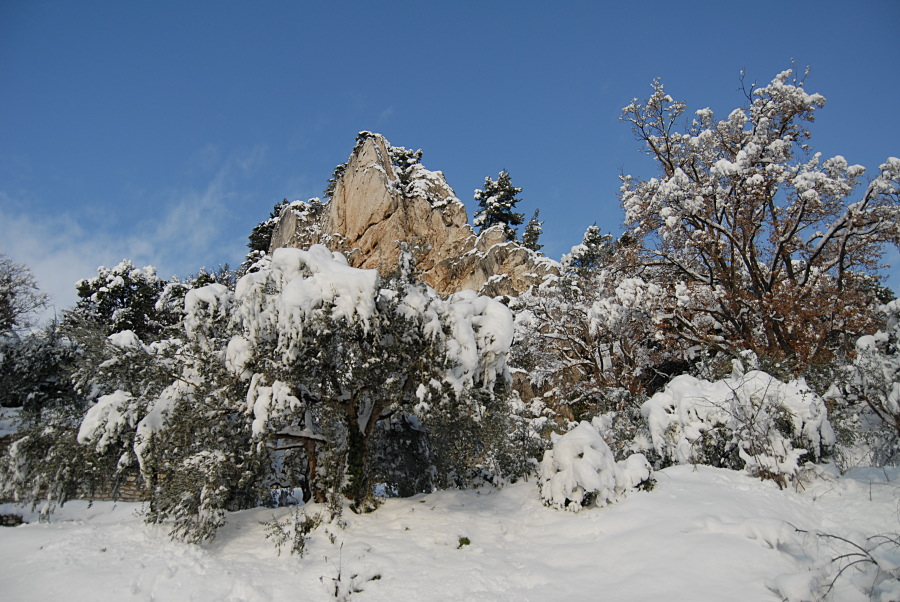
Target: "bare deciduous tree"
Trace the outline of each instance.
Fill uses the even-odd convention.
[[[48,296],[39,290],[30,270],[27,266],[15,262],[5,255],[0,254],[0,332],[6,332],[29,326],[35,313],[46,307],[48,303]]]

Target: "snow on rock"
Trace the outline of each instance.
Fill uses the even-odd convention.
[[[576,511],[587,505],[605,506],[621,499],[625,492],[649,480],[651,471],[649,463],[642,454],[635,454],[621,462],[616,462],[610,448],[590,423],[582,421],[574,429],[563,435],[553,434],[553,448],[545,452],[540,471],[540,493],[543,500],[550,506]]]
[[[549,274],[558,272],[558,264],[516,243],[493,244],[507,239],[504,231],[497,240],[488,229],[477,236],[468,222],[465,206],[455,195],[441,172],[428,170],[420,162],[421,153],[393,146],[380,134],[361,132],[358,142],[335,184],[332,198],[313,221],[293,216],[291,207],[285,208],[272,234],[272,249],[287,247],[306,247],[316,242],[347,250],[351,266],[360,268],[389,269],[397,265],[403,241],[413,244],[428,242],[417,249],[417,268],[426,282],[444,295],[469,288],[493,296],[501,294],[519,294]],[[497,274],[508,275],[506,279],[489,282]]]

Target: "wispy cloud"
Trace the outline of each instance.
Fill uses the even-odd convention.
[[[389,106],[380,113],[376,119],[376,123],[378,127],[384,127],[389,119],[393,116],[394,112],[394,106]]]
[[[228,208],[245,201],[250,193],[240,191],[240,181],[259,167],[265,159],[266,149],[262,145],[243,153],[235,153],[223,160],[205,184],[192,188],[145,193],[142,200],[147,207],[146,218],[134,224],[97,228],[91,227],[85,215],[70,212],[50,215],[37,215],[27,210],[27,204],[0,190],[0,251],[31,269],[41,289],[49,294],[57,309],[69,308],[78,299],[73,284],[79,279],[91,276],[100,265],[113,266],[126,257],[138,265],[155,265],[162,277],[195,272],[209,260],[214,268],[218,263],[231,260],[236,251],[234,241],[224,232],[228,230],[230,213]],[[214,153],[205,152],[203,157],[208,160]],[[53,317],[52,308],[44,318]]]

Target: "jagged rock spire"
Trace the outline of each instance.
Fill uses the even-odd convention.
[[[305,203],[285,208],[272,236],[271,250],[280,247],[304,247],[317,242],[346,253],[352,266],[390,271],[396,267],[403,242],[414,248],[418,267],[426,281],[442,294],[470,289],[489,294],[519,294],[558,268],[556,263],[514,242],[508,242],[502,228],[489,228],[477,236],[469,225],[465,207],[450,188],[441,172],[427,170],[420,163],[421,152],[393,146],[381,135],[363,132],[331,191],[331,200],[318,208]]]

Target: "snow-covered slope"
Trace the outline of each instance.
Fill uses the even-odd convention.
[[[232,514],[214,542],[201,546],[170,542],[165,526],[147,526],[140,520],[140,504],[71,502],[54,514],[50,524],[39,524],[35,513],[24,513],[34,523],[0,530],[0,597],[5,600],[88,600],[92,602],[132,600],[328,600],[336,597],[355,600],[568,600],[763,601],[816,599],[812,588],[829,584],[841,565],[831,563],[831,558],[854,550],[842,541],[795,530],[819,531],[864,544],[868,535],[900,532],[900,470],[859,470],[841,478],[822,474],[801,491],[785,490],[738,472],[701,466],[678,466],[655,473],[657,484],[651,492],[634,492],[617,505],[575,513],[556,511],[541,505],[535,482],[523,482],[500,489],[446,491],[405,499],[389,499],[376,512],[362,516],[344,512],[345,527],[325,523],[314,532],[303,558],[277,552],[260,522],[289,516],[291,508],[250,510]],[[867,600],[872,586],[885,590],[878,600],[900,599],[900,580],[879,578],[867,562],[844,572],[836,582],[831,600]],[[897,546],[881,546],[876,552],[884,566],[900,565]],[[22,512],[21,508],[5,504],[0,512]]]

